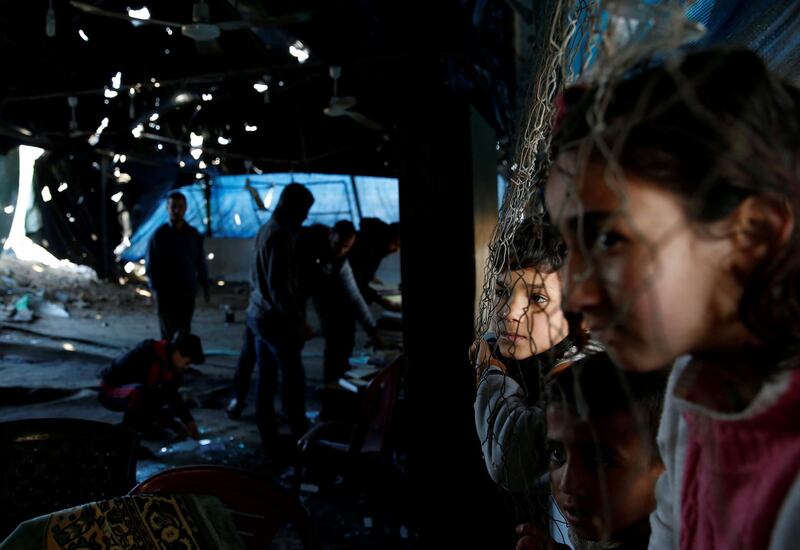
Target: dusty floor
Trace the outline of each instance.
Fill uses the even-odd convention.
[[[121,414],[106,410],[97,403],[97,372],[112,358],[143,339],[159,336],[157,319],[150,299],[137,293],[131,284],[124,286],[80,282],[67,289],[68,296],[60,296],[70,318],[40,317],[29,323],[3,322],[0,332],[0,421],[41,417],[64,417],[83,418],[115,423],[121,421]],[[181,465],[203,463],[227,464],[265,473],[254,416],[252,395],[241,420],[228,419],[223,411],[231,392],[231,384],[242,336],[247,289],[242,285],[215,286],[209,303],[198,300],[193,329],[203,340],[208,360],[187,376],[187,396],[198,404],[193,411],[202,432],[202,440],[156,440],[143,442],[152,452],[153,458],[139,460],[136,479],[141,480],[163,469]],[[321,489],[309,483],[302,496],[317,525],[325,548],[408,548],[413,537],[402,517],[401,498],[388,498],[378,509],[358,490],[351,490],[337,484]],[[320,408],[315,392],[322,382],[321,364],[323,339],[316,337],[305,345],[303,357],[308,383],[308,411],[312,420]],[[6,305],[12,304],[19,298],[21,290],[7,287]],[[291,534],[276,541],[275,548],[294,548]],[[225,308],[233,309],[235,322],[225,323]],[[356,350],[366,343],[366,335],[359,331]],[[18,286],[20,273],[10,273]],[[45,298],[55,295],[49,287],[44,293]],[[35,280],[28,285],[35,293],[37,285]]]

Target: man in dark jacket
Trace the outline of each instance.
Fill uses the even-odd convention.
[[[191,322],[195,306],[195,297],[198,285],[203,288],[205,299],[209,301],[209,284],[203,238],[195,228],[185,222],[187,203],[184,195],[177,191],[170,194],[167,201],[169,221],[158,228],[152,235],[148,244],[147,257],[147,271],[150,281],[150,286],[154,290],[160,325],[161,337],[166,340],[171,340],[177,331],[191,332]]]
[[[283,403],[293,437],[300,438],[309,425],[305,415],[305,374],[301,359],[301,351],[305,341],[311,337],[312,332],[305,319],[305,302],[301,294],[296,249],[296,236],[314,201],[312,194],[304,185],[293,183],[284,188],[272,217],[261,227],[257,235],[251,259],[250,298],[246,323],[255,336],[256,359],[259,375],[256,408],[257,423],[265,451],[274,458],[278,449],[278,428],[274,407],[274,395],[277,387],[278,371],[282,376]]]
[[[349,255],[349,259],[355,279],[363,297],[369,303],[377,303],[388,309],[395,309],[395,305],[381,297],[369,284],[375,279],[375,275],[383,259],[387,256],[400,250],[400,227],[398,223],[388,224],[379,219],[366,217],[361,220],[360,228],[354,245]]]
[[[195,439],[199,436],[197,426],[186,404],[180,395],[179,389],[183,381],[182,373],[192,364],[202,364],[205,358],[200,340],[195,334],[179,333],[173,341],[147,339],[120,357],[112,361],[112,365],[101,372],[101,389],[98,397],[102,405],[113,411],[124,412],[123,425],[136,431],[148,433],[159,426],[183,431]],[[179,425],[176,421],[176,417],[181,420]]]

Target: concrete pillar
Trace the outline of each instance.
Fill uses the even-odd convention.
[[[408,408],[410,412],[411,442],[409,462],[414,494],[413,503],[424,548],[442,542],[453,548],[458,541],[474,548],[513,547],[506,537],[514,527],[507,525],[509,514],[483,465],[473,419],[474,374],[466,355],[473,338],[473,327],[488,239],[497,220],[497,164],[495,131],[477,111],[464,100],[434,85],[407,102],[408,108],[398,116],[398,162],[402,240],[402,264],[404,343],[408,367]]]

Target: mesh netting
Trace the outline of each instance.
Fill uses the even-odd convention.
[[[541,25],[539,54],[536,61],[527,114],[519,131],[516,159],[491,244],[476,326],[477,341],[471,352],[479,377],[479,394],[476,417],[487,467],[495,480],[508,490],[518,518],[552,532],[566,530],[566,524],[554,517],[555,507],[542,474],[547,471],[548,452],[545,448],[545,411],[539,404],[545,376],[597,349],[597,345],[589,340],[579,318],[564,316],[561,299],[570,295],[570,286],[593,275],[595,247],[589,238],[573,241],[584,259],[583,271],[573,272],[563,285],[554,283],[550,277],[561,269],[566,251],[553,227],[561,221],[562,212],[546,212],[543,182],[560,166],[552,166],[551,141],[554,125],[560,124],[559,100],[565,87],[576,84],[593,90],[591,105],[585,108],[586,137],[591,146],[582,149],[602,158],[604,182],[622,205],[618,216],[625,216],[627,199],[621,185],[623,171],[619,162],[620,146],[628,137],[623,129],[610,137],[605,130],[615,122],[606,119],[606,111],[619,83],[644,61],[670,59],[682,46],[703,36],[703,26],[687,19],[679,2],[648,3],[628,1],[555,0],[547,4],[545,23]],[[635,427],[652,439],[654,423],[643,408],[631,407]],[[577,381],[573,409],[587,420],[591,413]],[[639,383],[619,374],[619,386],[632,404],[637,400],[630,387]],[[647,281],[631,291],[630,302],[636,302],[649,287]],[[584,234],[582,204],[577,209],[577,234]],[[604,492],[598,497],[607,504],[615,497]],[[677,86],[681,94],[691,94],[691,86]],[[578,154],[578,164],[585,166],[589,161]],[[624,315],[627,305],[622,303],[617,314]],[[653,258],[660,243],[652,242]],[[603,486],[603,470],[597,470]],[[696,106],[702,117],[703,105]],[[656,338],[650,344],[660,346]]]

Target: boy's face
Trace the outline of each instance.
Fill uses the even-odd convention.
[[[560,154],[548,180],[546,195],[548,209],[560,227],[569,251],[564,277],[569,310],[582,311],[590,328],[622,368],[643,371],[661,368],[680,355],[701,351],[721,340],[720,327],[738,323],[738,309],[742,288],[731,265],[733,246],[726,227],[706,226],[703,232],[687,218],[684,204],[679,197],[649,181],[633,176],[614,177],[603,163],[579,161],[577,152]]]
[[[191,363],[191,358],[187,357],[182,354],[177,350],[173,350],[171,359],[174,366],[180,371],[186,370]]]
[[[567,335],[568,329],[567,322],[561,309],[561,280],[557,273],[544,274],[532,268],[501,272],[495,283],[495,292],[498,297],[496,327],[499,351],[504,356],[522,360],[545,351],[561,341]]]
[[[655,482],[663,470],[660,460],[653,460],[650,442],[645,434],[637,429],[637,425],[629,412],[618,412],[593,420],[591,425],[581,420],[566,406],[555,404],[547,407],[547,447],[552,491],[558,505],[573,531],[580,537],[587,540],[611,540],[622,530],[646,519],[655,508]]]

